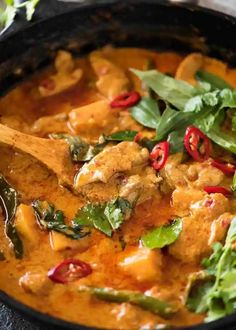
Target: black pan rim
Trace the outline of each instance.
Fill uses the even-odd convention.
[[[77,330],[98,330],[103,328],[88,326],[63,320],[41,312],[17,300],[0,289],[0,300],[7,306],[13,309],[28,318],[42,323],[48,326]],[[164,7],[169,7],[184,8],[193,11],[197,11],[217,17],[223,20],[227,20],[236,25],[236,18],[227,14],[219,12],[209,8],[201,7],[195,4],[166,2],[165,0],[129,0],[129,5],[134,5],[138,3],[143,4],[151,4],[160,5]],[[72,10],[81,11],[83,10],[103,8],[109,8],[109,6],[117,5],[121,2],[118,0],[103,0],[99,3],[92,3],[84,4],[80,7],[69,9],[71,8],[66,9],[63,13],[59,13],[54,16],[41,19],[23,27],[18,31],[13,31],[12,33],[1,36],[0,45],[4,40],[9,39],[13,36],[17,35],[19,32],[23,32],[39,24],[43,24],[57,17],[67,16]],[[187,327],[176,328],[174,329],[191,330],[220,330],[229,326],[236,325],[236,313],[212,322],[194,325]]]

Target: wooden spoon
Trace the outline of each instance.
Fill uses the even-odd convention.
[[[59,184],[74,188],[73,187],[73,180],[75,172],[75,169],[71,159],[68,145],[65,141],[61,140],[53,140],[41,138],[25,134],[0,124],[0,142],[6,144],[22,151],[33,156],[35,158],[44,164],[58,176]]]

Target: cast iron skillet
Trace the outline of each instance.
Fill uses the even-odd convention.
[[[86,54],[93,49],[111,43],[118,46],[132,46],[163,50],[175,50],[181,52],[199,51],[222,59],[236,66],[236,45],[235,41],[236,29],[236,19],[232,17],[192,5],[174,5],[161,0],[109,0],[93,1],[87,0],[85,4],[76,5],[59,3],[54,0],[41,0],[34,22],[26,24],[23,19],[23,15],[19,15],[15,24],[0,37],[0,94],[4,94],[15,85],[50,62],[55,54],[56,49],[63,48],[71,51],[76,55]],[[0,290],[0,300],[12,308],[44,326],[60,329],[68,329],[79,330],[91,328],[63,321],[38,312],[13,299]],[[198,330],[211,330],[232,329],[236,323],[236,314],[214,322],[187,328]]]

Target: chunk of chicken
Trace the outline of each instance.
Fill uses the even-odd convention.
[[[74,85],[80,81],[84,72],[79,68],[75,68],[75,63],[70,53],[65,51],[59,51],[55,60],[55,64],[56,74],[52,75],[47,79],[41,82],[39,86],[39,91],[42,97],[46,97],[57,94],[66,90]]]
[[[68,115],[65,113],[61,113],[53,116],[46,116],[42,117],[35,121],[33,125],[32,124],[31,132],[43,135],[47,135],[51,133],[56,133],[56,132],[60,133],[64,133],[68,132],[68,128],[67,123]]]
[[[100,93],[110,100],[111,100],[115,97],[123,92],[127,92],[130,86],[130,82],[124,71],[116,65],[104,57],[103,53],[99,51],[96,51],[91,53],[90,57],[90,61],[93,68],[98,78],[96,85]]]
[[[131,201],[137,200],[137,204],[144,202],[144,201],[149,199],[155,195],[156,199],[159,195],[160,198],[160,194],[158,189],[159,183],[162,179],[156,175],[156,172],[150,167],[146,167],[142,172],[142,173],[130,176],[124,183],[121,187],[119,192],[119,196],[128,200]]]
[[[15,221],[15,226],[18,232],[23,239],[25,239],[25,244],[27,244],[31,246],[37,246],[39,241],[39,233],[37,224],[36,220],[32,206],[26,205],[24,204],[20,204],[17,209]]]
[[[155,280],[159,277],[160,279],[161,275],[162,259],[162,254],[160,250],[151,250],[147,248],[143,247],[133,247],[123,252],[120,255],[121,260],[119,261],[118,265],[121,271],[135,278],[136,280],[141,282],[146,281],[151,281]]]
[[[221,194],[214,194],[210,196],[207,196],[202,200],[195,203],[191,205],[190,209],[191,211],[191,215],[182,219],[183,227],[182,231],[179,237],[176,242],[169,246],[169,253],[178,259],[184,262],[194,263],[198,263],[202,257],[206,256],[211,250],[210,246],[206,244],[211,234],[211,225],[213,220],[217,218],[223,213],[229,211],[229,202],[227,198]]]
[[[28,272],[21,277],[19,281],[19,285],[23,288],[25,292],[40,296],[43,295],[48,295],[53,285],[53,284],[49,279],[46,272],[42,271],[38,271],[36,272]]]
[[[212,222],[210,236],[208,241],[208,245],[211,246],[212,246],[212,244],[216,242],[220,242],[224,240],[226,236],[228,229],[232,220],[233,216],[231,213],[226,212],[226,213],[223,214],[218,217],[220,218],[218,218]]]
[[[89,248],[90,238],[88,237],[84,237],[83,239],[79,240],[74,240],[69,238],[64,235],[54,231],[51,231],[50,234],[50,243],[52,250],[56,251],[56,252],[65,250],[70,249],[77,250],[80,252],[82,252],[88,249]]]
[[[208,162],[199,163],[195,163],[189,166],[186,174],[189,181],[193,182],[193,186],[198,189],[202,189],[206,186],[216,186],[221,184],[224,178],[224,176],[223,172],[218,169],[214,167],[207,161]]]
[[[183,164],[181,164],[183,156],[183,154],[181,153],[176,153],[178,154],[170,155],[168,158],[166,165],[160,173],[163,178],[165,183],[172,189],[176,188],[178,186],[186,186],[187,184],[186,177],[185,179],[187,169],[187,165]]]
[[[196,189],[188,188],[179,186],[173,191],[172,196],[172,205],[175,211],[175,214],[181,217],[187,216],[190,212],[190,208],[191,204],[203,199],[204,195],[204,192]]]
[[[216,59],[205,56],[199,53],[192,53],[185,57],[183,61],[180,64],[176,72],[175,78],[178,79],[184,80],[193,85],[197,84],[196,83],[195,75],[198,70],[204,70],[209,72],[218,76],[227,82],[233,87],[236,88],[236,69],[231,69],[223,62]]]
[[[131,170],[131,169],[139,166],[143,166],[147,164],[149,157],[149,151],[145,148],[141,148],[137,143],[133,142],[122,142],[115,146],[108,147],[96,156],[88,163],[83,165],[83,166],[78,173],[75,179],[75,188],[79,188],[85,185],[95,182],[99,182],[107,183],[111,177],[118,173],[126,172]]]

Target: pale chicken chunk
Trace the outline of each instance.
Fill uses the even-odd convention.
[[[125,251],[120,254],[120,260],[118,264],[120,270],[127,274],[132,276],[138,281],[142,282],[143,281],[152,281],[157,279],[161,277],[162,258],[162,254],[160,250],[151,250],[147,248],[143,247],[132,247]]]
[[[222,242],[225,238],[229,227],[233,217],[234,216],[230,213],[226,212],[219,216],[219,218],[218,218],[212,222],[211,229],[210,238],[209,236],[208,245],[211,246],[212,246],[213,243],[218,242]]]
[[[55,64],[56,74],[52,75],[47,79],[41,82],[38,89],[42,97],[46,97],[57,94],[66,90],[74,85],[80,81],[84,72],[79,68],[75,68],[75,63],[70,53],[65,51],[59,51],[55,60]]]
[[[99,92],[107,98],[111,100],[118,95],[129,90],[130,82],[123,69],[122,69],[104,57],[104,54],[100,51],[96,51],[91,53],[90,57],[90,61],[93,68],[98,78],[96,85]]]
[[[183,158],[183,154],[181,153],[176,153],[178,154],[171,155],[169,156],[166,164],[164,168],[160,172],[162,177],[163,177],[165,184],[169,186],[172,190],[178,186],[183,186],[187,184],[186,177],[187,165],[183,164],[181,164]]]
[[[90,237],[85,237],[79,240],[74,240],[69,238],[62,234],[55,231],[51,231],[49,235],[50,243],[52,250],[57,251],[71,250],[75,250],[79,252],[82,252],[88,249],[89,247],[90,241]]]
[[[25,292],[40,296],[43,295],[48,295],[53,285],[53,284],[49,279],[47,275],[47,273],[48,272],[40,270],[42,271],[28,272],[22,276],[19,280],[19,285],[23,288]]]
[[[214,167],[207,161],[208,162],[199,163],[195,163],[189,166],[188,170],[187,171],[187,177],[189,181],[193,182],[193,186],[197,189],[202,189],[206,186],[216,186],[221,184],[224,179],[224,173],[218,169]]]
[[[69,131],[67,124],[68,115],[65,113],[61,113],[56,115],[50,116],[46,116],[42,117],[37,120],[36,120],[32,126],[31,131],[33,133],[44,135],[48,135],[48,134],[57,132],[60,133],[65,133]]]
[[[189,215],[190,211],[190,208],[191,204],[203,199],[204,195],[204,192],[196,189],[188,188],[179,186],[173,191],[172,196],[172,206],[175,210],[175,214],[181,217]]]
[[[178,259],[184,262],[197,263],[205,256],[211,251],[211,247],[207,243],[211,234],[211,227],[213,220],[219,217],[223,213],[229,211],[229,202],[227,198],[221,194],[213,194],[210,196],[206,196],[203,200],[193,203],[190,207],[191,215],[182,219],[183,227],[182,231],[179,237],[176,242],[169,246],[169,253]]]
[[[122,142],[115,146],[108,147],[96,156],[88,163],[84,164],[78,173],[75,179],[75,189],[79,188],[85,185],[95,182],[100,182],[107,183],[111,177],[118,173],[126,172],[136,167],[143,166],[147,164],[149,157],[149,151],[145,148],[141,148],[137,143],[133,142]]]

